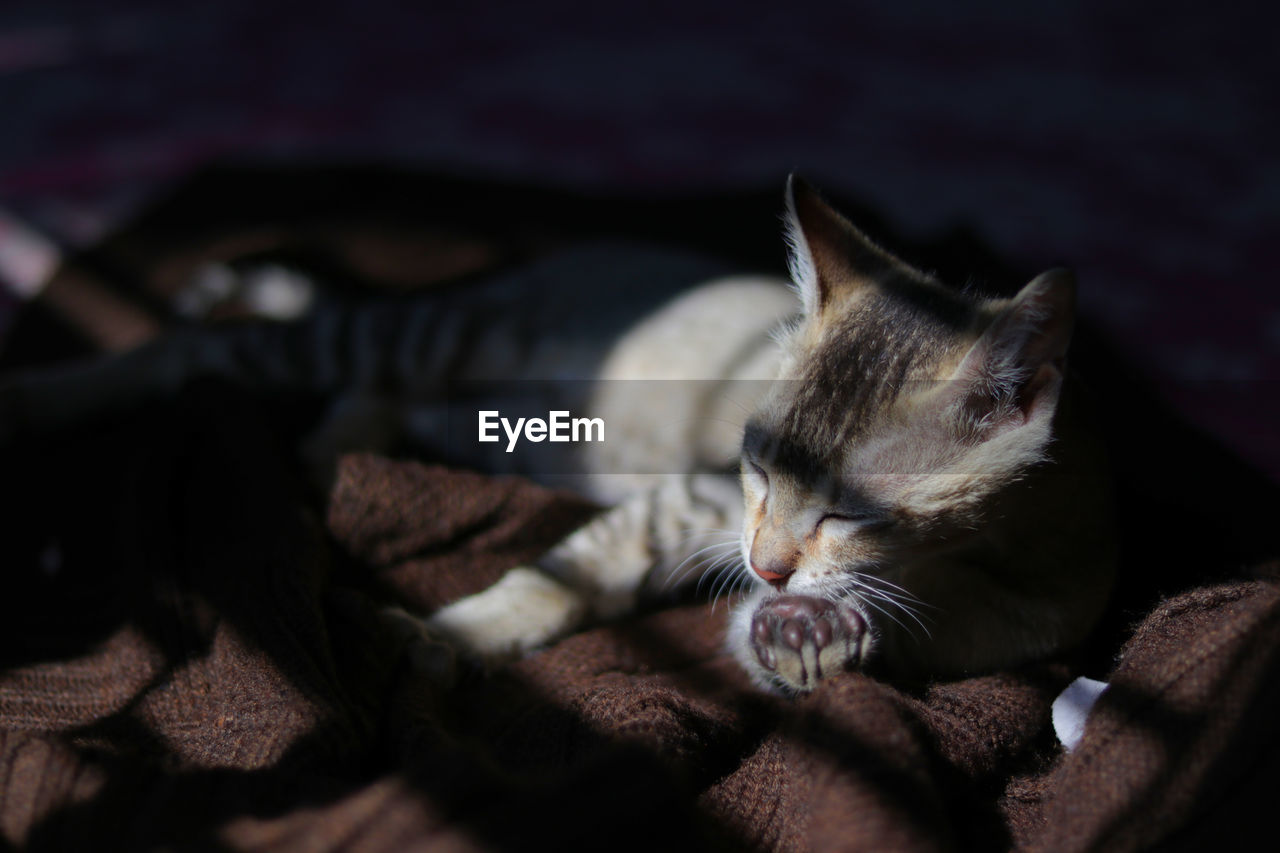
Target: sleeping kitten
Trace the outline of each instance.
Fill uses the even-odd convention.
[[[188,328],[121,357],[11,379],[0,386],[0,432],[51,426],[176,389],[196,375],[214,372],[263,391],[310,388],[332,397],[332,416],[299,448],[321,479],[331,474],[337,454],[407,433],[421,451],[484,470],[522,473],[547,483],[577,488],[608,507],[531,566],[514,568],[492,587],[428,616],[426,629],[473,657],[491,661],[529,651],[586,623],[625,612],[640,598],[719,569],[721,588],[748,589],[732,612],[728,646],[761,686],[804,692],[836,672],[877,662],[891,673],[945,676],[1017,663],[1079,642],[1106,602],[1115,560],[1105,473],[1063,362],[1072,323],[1073,283],[1065,271],[1046,272],[1010,300],[982,300],[953,291],[873,245],[806,186],[793,180],[786,195],[793,284],[761,276],[727,275],[717,263],[680,253],[614,245],[584,249],[448,293],[345,310],[319,310],[300,323]],[[486,411],[510,413],[516,405],[540,412],[563,410],[605,423],[606,440],[562,447],[526,442],[519,453],[450,430]]]
[[[515,570],[493,588],[435,613],[427,625],[482,655],[499,656],[547,641],[589,616],[609,616],[628,607],[638,590],[672,574],[689,554],[699,526],[741,524],[736,584],[751,584],[731,616],[728,646],[759,685],[793,692],[811,690],[825,677],[876,661],[889,673],[920,677],[957,675],[1024,662],[1083,641],[1106,603],[1114,572],[1115,548],[1107,472],[1064,364],[1073,321],[1074,282],[1060,269],[1036,277],[1011,300],[987,300],[958,293],[880,249],[799,181],[790,182],[787,207],[792,276],[802,311],[773,330],[777,348],[755,354],[749,375],[775,374],[748,407],[739,451],[743,513],[727,506],[727,484],[703,464],[657,490],[641,490],[574,534],[533,568]],[[659,328],[704,325],[686,339],[705,340],[740,294],[703,291],[676,305],[689,316],[657,318]],[[614,357],[651,368],[656,356],[676,363],[667,376],[708,376],[691,370],[697,353],[669,354],[656,332],[623,341]],[[777,320],[778,308],[761,291],[755,316]],[[723,335],[725,350],[745,336]],[[639,405],[671,415],[644,398]]]

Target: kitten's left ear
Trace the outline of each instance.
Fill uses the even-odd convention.
[[[793,174],[788,177],[786,192],[786,237],[789,249],[789,271],[802,299],[805,316],[814,317],[841,295],[847,295],[884,278],[890,269],[907,265],[877,245],[826,202],[806,181]]]
[[[989,433],[994,429],[1020,425],[1054,410],[1065,371],[1066,355],[1074,322],[1075,302],[1075,279],[1071,270],[1053,269],[1040,275],[1027,284],[998,314],[964,358],[954,375],[960,387],[959,413],[969,426],[980,433]]]

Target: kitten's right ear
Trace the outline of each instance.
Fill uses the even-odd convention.
[[[1004,306],[963,359],[954,376],[962,393],[958,408],[965,420],[979,432],[990,432],[996,428],[1024,424],[1038,413],[1050,414],[1056,405],[1059,389],[1065,374],[1065,361],[1073,327],[1076,289],[1074,275],[1067,269],[1053,269],[1035,278]]]
[[[826,203],[807,182],[793,174],[788,177],[786,192],[786,239],[789,250],[789,271],[801,297],[805,315],[811,317],[818,315],[840,295],[847,295],[881,278],[891,267],[902,263],[875,244],[851,223]]]

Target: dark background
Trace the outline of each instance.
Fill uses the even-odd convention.
[[[1272,244],[1280,217],[1280,147],[1274,26],[1262,4],[1138,2],[702,3],[653,0],[629,9],[596,1],[510,4],[330,2],[6,0],[0,12],[0,204],[73,248],[101,239],[202,166],[239,160],[285,166],[366,163],[643,199],[777,189],[793,168],[833,195],[858,200],[907,243],[960,228],[1022,271],[1069,263],[1080,274],[1083,314],[1188,417],[1261,468],[1280,476],[1276,381],[1280,376],[1280,305]],[[0,330],[11,323],[20,302],[0,287]]]

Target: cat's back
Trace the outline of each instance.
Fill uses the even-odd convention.
[[[795,298],[783,280],[766,276],[737,275],[714,278],[682,293],[658,307],[626,330],[611,346],[593,384],[589,409],[611,426],[608,441],[582,449],[590,472],[624,475],[612,479],[616,491],[624,492],[651,475],[675,475],[691,471],[728,469],[735,465],[745,419],[778,374],[780,354],[775,339],[795,312]]]

